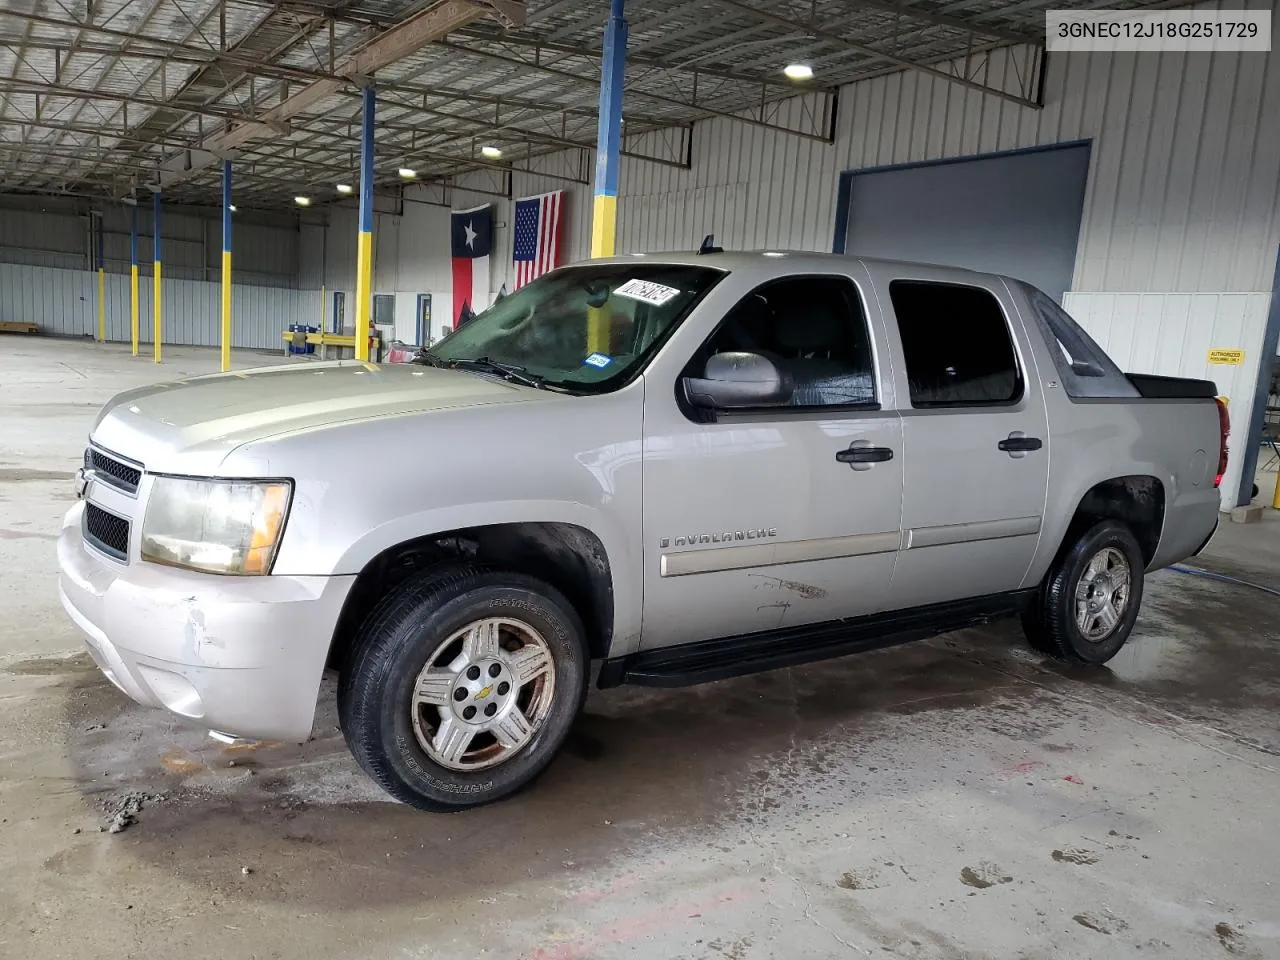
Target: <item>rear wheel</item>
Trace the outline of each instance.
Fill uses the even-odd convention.
[[[439,811],[465,809],[506,797],[534,780],[557,754],[585,697],[589,661],[581,624],[575,611],[558,592],[533,578],[474,567],[455,567],[429,572],[402,587],[370,616],[339,686],[339,718],[345,738],[360,767],[393,796],[418,808]]]
[[[1051,567],[1036,603],[1023,615],[1023,629],[1032,648],[1064,660],[1100,664],[1112,659],[1126,641],[1135,623],[1142,596],[1144,561],[1140,547],[1129,528],[1119,521],[1109,520],[1098,523],[1081,534]]]

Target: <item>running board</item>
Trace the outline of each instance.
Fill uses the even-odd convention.
[[[1017,615],[1033,601],[1038,591],[1032,589],[814,624],[753,633],[643,651],[603,662],[596,683],[601,689],[627,684],[663,687],[686,686],[837,657],[892,646]]]

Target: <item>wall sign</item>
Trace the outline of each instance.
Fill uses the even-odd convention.
[[[1209,364],[1230,365],[1241,365],[1244,361],[1245,351],[1241,349],[1219,349],[1209,349],[1207,359]]]

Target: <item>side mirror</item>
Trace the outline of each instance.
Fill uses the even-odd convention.
[[[763,355],[747,352],[726,352],[712,355],[707,362],[703,378],[688,377],[683,380],[686,398],[693,406],[704,409],[728,409],[780,405],[786,403],[791,397],[794,388],[790,377],[771,360]]]

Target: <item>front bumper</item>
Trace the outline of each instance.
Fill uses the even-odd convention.
[[[304,576],[220,577],[137,561],[128,564],[111,561],[85,544],[82,532],[83,503],[78,503],[66,515],[58,543],[60,598],[65,610],[85,635],[91,655],[107,677],[136,702],[160,708],[213,730],[245,737],[301,741],[310,736],[318,690],[335,625],[355,576]]]

